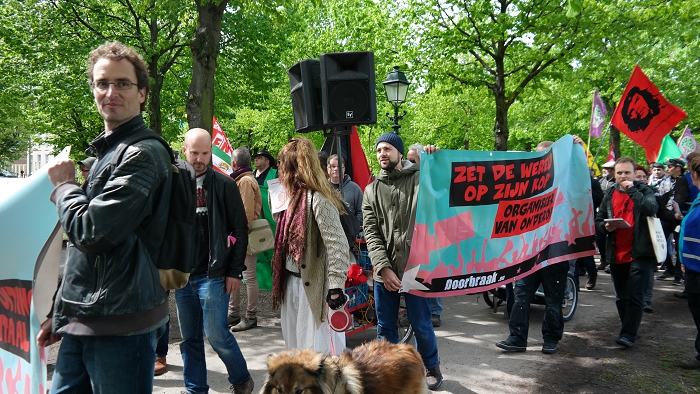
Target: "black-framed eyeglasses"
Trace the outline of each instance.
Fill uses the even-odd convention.
[[[101,80],[97,80],[99,81],[94,81],[90,83],[91,88],[100,91],[107,91],[112,84],[116,90],[128,90],[134,85],[138,86],[138,84],[130,81],[123,80],[112,82]]]

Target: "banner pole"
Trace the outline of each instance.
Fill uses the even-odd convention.
[[[596,163],[597,158],[599,154],[600,149],[604,142],[609,129],[611,126],[611,122],[610,122],[604,131],[601,139],[601,143],[600,143],[595,155],[594,156],[594,163]]]

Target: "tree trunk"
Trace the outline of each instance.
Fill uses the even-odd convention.
[[[494,84],[490,86],[495,98],[496,108],[496,115],[494,129],[494,149],[497,151],[506,151],[508,147],[509,130],[508,125],[508,111],[510,104],[506,97],[506,93],[505,70],[504,66],[505,48],[503,41],[499,41],[497,45],[497,49],[494,55],[495,67]]]
[[[196,0],[198,15],[198,25],[194,38],[190,43],[190,48],[193,55],[193,70],[186,108],[189,128],[203,128],[211,132],[214,112],[214,104],[215,92],[214,79],[220,46],[221,26],[224,12],[227,4],[227,0],[223,0],[219,3],[205,0]]]
[[[496,106],[496,116],[494,128],[494,134],[495,142],[494,149],[498,151],[506,151],[508,147],[509,130],[508,125],[508,108],[509,106],[506,100],[505,93],[505,82],[502,75],[496,77],[496,82],[493,86],[492,90],[494,94]]]
[[[621,157],[620,156],[620,131],[612,125],[610,128],[610,143],[613,144],[613,149],[616,159]],[[608,152],[606,152],[606,158],[609,151],[609,146],[608,148]]]
[[[149,124],[150,129],[162,136],[162,120],[160,95],[163,87],[163,77],[158,74],[158,58],[154,56],[149,63],[149,72],[153,82],[150,88],[148,102]]]

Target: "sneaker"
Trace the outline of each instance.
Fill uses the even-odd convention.
[[[681,292],[678,292],[674,293],[674,296],[681,299],[687,299],[688,297],[687,292],[685,291]]]
[[[685,360],[678,362],[678,366],[684,369],[700,369],[700,361],[696,358],[694,357],[688,360]]]
[[[229,388],[231,389],[233,394],[251,394],[253,390],[254,386],[254,382],[252,378],[249,379],[249,380],[242,384],[237,385],[233,385]]]
[[[410,326],[410,322],[407,313],[405,313],[399,317],[399,325],[402,327],[406,327]]]
[[[657,276],[656,279],[657,280],[664,280],[671,277],[672,276],[668,271],[664,271],[662,274]]]
[[[604,272],[607,274],[610,274],[610,268],[609,266],[604,268]]]
[[[228,324],[229,328],[230,328],[236,325],[241,321],[240,317],[234,317],[228,316],[227,321],[228,319]]]
[[[589,279],[587,281],[585,286],[587,290],[592,290],[595,288],[597,280],[597,276],[590,277],[589,275]]]
[[[440,315],[436,315],[434,314],[432,315],[431,316],[431,322],[433,327],[439,327],[441,326],[441,322]]]
[[[496,342],[496,346],[500,348],[508,351],[521,352],[525,352],[526,350],[526,346],[518,346],[507,340],[504,341]]]
[[[257,318],[249,319],[248,317],[244,317],[239,323],[231,327],[230,330],[232,332],[238,332],[247,330],[252,328],[257,327]]]
[[[651,303],[645,303],[644,310],[644,312],[649,313],[653,313],[654,311],[653,306],[652,308]]]
[[[558,348],[558,347],[557,343],[545,342],[542,347],[542,353],[547,354],[553,354],[557,352]]]
[[[443,377],[440,370],[440,365],[439,363],[432,368],[426,368],[426,381],[430,390],[434,390],[438,389],[441,385],[443,381]]]
[[[154,370],[154,376],[159,376],[167,372],[167,367],[166,358],[164,355],[163,357],[157,356],[156,358]]]
[[[629,339],[625,337],[621,336],[622,337],[617,338],[616,343],[625,347],[630,348],[634,346],[634,342]]]
[[[682,279],[678,278],[675,278],[672,283],[674,285],[678,286],[682,286],[683,284]]]
[[[607,266],[607,264],[605,264],[601,263],[601,264],[597,266],[597,270],[599,271],[604,270]]]

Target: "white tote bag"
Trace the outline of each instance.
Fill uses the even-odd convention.
[[[247,253],[250,255],[261,253],[265,251],[273,249],[275,240],[269,222],[265,219],[257,219],[252,221],[249,231],[249,240]]]
[[[655,216],[647,216],[648,227],[652,243],[655,253],[657,262],[661,263],[666,260],[667,254],[667,242],[662,226],[661,221]]]

